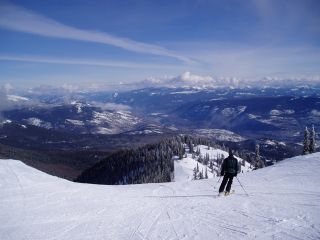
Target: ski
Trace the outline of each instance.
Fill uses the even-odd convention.
[[[218,194],[218,197],[224,196],[228,196],[235,193],[235,190],[231,190],[230,192],[225,192],[227,191]]]
[[[225,196],[228,196],[235,193],[235,190],[231,190],[230,192],[225,192]]]

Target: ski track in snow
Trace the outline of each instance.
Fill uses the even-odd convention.
[[[45,174],[15,160],[0,160],[0,240],[18,239],[47,240],[64,239],[68,240],[75,239],[110,239],[136,240],[169,239],[173,240],[232,239],[320,239],[320,178],[319,174],[320,162],[320,153],[289,159],[270,167],[260,170],[243,174],[238,178],[249,193],[249,197],[245,195],[238,182],[234,181],[233,188],[237,192],[227,197],[217,197],[217,188],[213,190],[218,178],[206,180],[124,186],[106,186],[74,183]]]

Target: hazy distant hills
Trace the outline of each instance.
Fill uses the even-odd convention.
[[[230,130],[250,138],[268,137],[272,139],[290,141],[299,141],[301,138],[301,131],[307,126],[314,124],[316,128],[320,127],[319,115],[320,111],[320,97],[299,97],[277,96],[271,97],[254,97],[239,99],[219,99],[199,101],[184,105],[174,111],[175,115],[182,119],[181,123],[197,128],[201,127],[206,128],[220,128]]]
[[[221,89],[202,90],[192,89],[146,89],[120,93],[108,100],[120,104],[125,104],[130,106],[134,111],[141,112],[159,122],[178,128],[205,129],[209,128],[230,130],[245,137],[254,138],[259,138],[263,137],[294,142],[301,140],[301,131],[305,126],[314,124],[317,129],[320,125],[319,119],[320,113],[320,88],[296,87],[298,88],[255,88],[233,89],[229,88]]]
[[[147,88],[135,90],[117,92],[113,91],[82,91],[70,92],[46,89],[36,92],[29,91],[24,93],[15,94],[11,93],[2,97],[0,132],[0,144],[21,149],[48,151],[48,150],[109,152],[120,149],[136,147],[148,143],[156,142],[160,139],[183,133],[210,139],[240,149],[254,150],[255,143],[261,143],[261,154],[270,159],[278,159],[299,154],[305,126],[315,125],[316,130],[320,128],[320,86],[314,86],[285,87],[203,88],[196,87],[180,88]]]
[[[282,87],[270,87],[256,88],[258,87],[205,89],[199,88],[149,88],[120,92],[77,92],[68,94],[55,92],[50,94],[46,92],[42,95],[29,93],[23,96],[10,95],[9,100],[16,104],[2,112],[3,121],[11,122],[25,126],[35,126],[43,128],[78,134],[100,134],[104,135],[125,134],[135,135],[160,134],[201,129],[225,129],[240,135],[245,138],[268,138],[296,142],[301,139],[301,131],[306,126],[314,124],[316,128],[320,127],[320,87],[301,86],[292,88]]]
[[[116,134],[133,131],[141,130],[141,125],[146,127],[141,131],[148,130],[146,133],[151,133],[154,131],[161,132],[161,125],[157,128],[155,125],[148,122],[144,119],[135,115],[129,111],[125,110],[111,110],[107,109],[105,110],[100,107],[89,104],[74,101],[72,104],[51,105],[49,104],[40,107],[36,106],[8,110],[3,112],[3,117],[10,121],[24,125],[24,126],[29,125],[40,127],[47,129],[51,129],[69,132],[74,132],[80,134]]]

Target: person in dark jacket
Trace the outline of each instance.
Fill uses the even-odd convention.
[[[223,193],[226,185],[227,185],[225,194],[227,195],[230,193],[231,187],[233,180],[234,177],[236,177],[239,169],[238,164],[238,160],[234,157],[231,149],[229,149],[229,156],[225,159],[224,160],[221,169],[221,176],[223,176],[223,180],[220,186],[219,191],[219,195]]]

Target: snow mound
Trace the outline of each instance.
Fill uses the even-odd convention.
[[[170,183],[117,186],[106,186],[74,183],[48,175],[25,165],[21,161],[9,160],[0,160],[0,239],[31,239],[35,240],[50,239],[124,239],[229,239],[320,239],[320,177],[319,173],[320,165],[320,152],[315,154],[288,159],[270,167],[240,175],[239,179],[249,193],[249,197],[245,195],[235,178],[234,183],[235,194],[227,197],[216,197],[217,193],[213,186],[217,183],[217,179]]]

